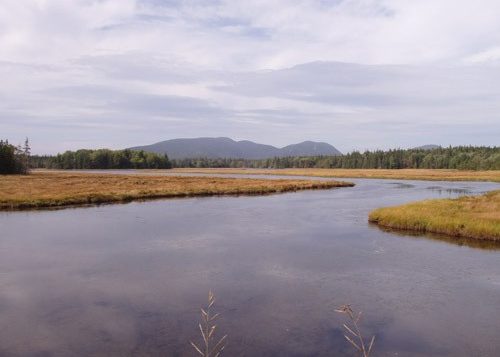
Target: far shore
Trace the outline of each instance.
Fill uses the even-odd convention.
[[[333,178],[357,178],[380,179],[422,180],[435,181],[477,181],[500,182],[500,170],[476,171],[463,170],[433,169],[319,169],[313,168],[297,169],[293,168],[287,169],[261,169],[239,168],[176,168],[168,171],[171,172],[186,173],[221,174],[270,175],[303,176]]]
[[[417,180],[430,181],[467,181],[490,182],[500,182],[500,170],[486,170],[482,171],[464,170],[438,169],[324,169],[308,168],[270,169],[236,168],[176,168],[172,169],[146,169],[134,170],[134,174],[145,174],[149,175],[157,173],[167,173],[171,175],[180,174],[227,175],[264,175],[317,177],[324,178],[338,178],[345,179],[354,178],[377,179]],[[37,169],[32,172],[45,173],[92,172],[107,172],[120,171],[127,172],[127,169],[101,169],[65,170]]]

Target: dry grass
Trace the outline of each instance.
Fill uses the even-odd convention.
[[[386,179],[425,180],[437,181],[441,180],[446,181],[485,181],[500,182],[500,170],[482,171],[449,170],[435,169],[402,169],[398,170],[378,169],[230,169],[207,169],[180,168],[172,170],[172,172],[185,173],[224,174],[248,174],[271,175],[307,176],[318,177],[345,178],[363,178]]]
[[[200,177],[183,177],[144,175],[100,174],[48,172],[36,172],[30,175],[24,175],[0,176],[0,210],[58,207],[76,205],[121,202],[143,199],[222,195],[235,195],[246,194],[250,195],[265,194],[310,189],[327,189],[337,187],[354,186],[350,183],[332,181],[326,182],[307,180],[278,180]]]
[[[198,345],[193,342],[190,342],[194,349],[203,357],[219,357],[222,352],[225,348],[227,344],[227,335],[225,335],[217,341],[215,335],[217,326],[215,322],[219,316],[219,313],[213,314],[211,310],[215,302],[215,295],[209,290],[207,307],[201,309],[201,314],[202,322],[198,325],[203,340],[203,344]]]
[[[198,354],[204,357],[220,357],[227,345],[228,334],[219,339],[215,338],[217,326],[215,322],[219,318],[220,314],[216,313],[212,313],[212,309],[215,303],[215,295],[209,290],[207,304],[205,308],[201,308],[201,321],[198,325],[202,339],[202,344],[197,344],[191,341],[190,344]],[[344,338],[354,347],[361,357],[369,357],[372,351],[375,339],[373,335],[368,345],[361,332],[359,325],[362,316],[362,312],[355,313],[348,303],[335,310],[337,312],[346,315],[350,320],[342,325],[345,331]]]
[[[439,233],[457,237],[463,237],[484,240],[500,241],[500,190],[490,192],[480,196],[468,196],[455,199],[440,199],[417,202],[394,207],[380,208],[371,212],[369,216],[370,221],[385,227],[423,232]]]
[[[362,312],[355,313],[352,309],[350,305],[342,305],[340,308],[335,310],[335,311],[348,316],[351,326],[345,323],[343,325],[345,332],[344,336],[349,343],[357,350],[361,357],[369,357],[373,347],[375,339],[375,336],[372,336],[369,344],[367,344],[360,330],[359,326],[359,322],[361,318]]]

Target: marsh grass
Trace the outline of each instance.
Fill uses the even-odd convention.
[[[373,347],[375,339],[373,335],[368,345],[366,342],[360,330],[359,324],[362,314],[362,312],[355,313],[351,307],[351,305],[343,305],[339,308],[334,311],[346,315],[350,321],[348,323],[344,323],[343,327],[345,331],[344,337],[359,353],[363,357],[369,357]]]
[[[480,196],[465,196],[454,199],[438,199],[421,201],[393,207],[380,208],[373,211],[369,214],[369,221],[384,227],[421,232],[444,234],[449,236],[500,242],[500,190],[490,192]]]
[[[76,173],[72,172],[36,172],[30,175],[0,176],[0,210],[31,209],[132,201],[148,199],[224,195],[258,195],[312,189],[327,189],[337,187],[353,186],[352,182],[324,181],[285,179],[279,180],[207,177],[166,176],[156,175]]]
[[[215,303],[215,295],[209,290],[207,306],[201,309],[201,322],[198,326],[202,337],[202,344],[198,345],[193,342],[190,342],[193,348],[203,357],[218,357],[220,355],[227,345],[227,334],[218,340],[215,338],[217,328],[216,321],[220,315],[218,313],[212,314],[212,308]]]
[[[500,170],[477,171],[461,170],[439,169],[337,169],[256,169],[235,169],[231,168],[215,169],[179,168],[171,170],[172,172],[187,173],[222,174],[273,175],[303,176],[337,178],[362,178],[385,179],[419,180],[438,181],[483,181],[500,182]]]

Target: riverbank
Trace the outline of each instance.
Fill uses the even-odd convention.
[[[483,240],[500,241],[500,190],[490,192],[480,196],[467,196],[454,199],[444,199],[428,200],[392,207],[380,208],[370,212],[369,221],[384,227],[423,232],[439,233],[457,237],[463,237]]]
[[[438,181],[481,181],[500,182],[500,170],[482,171],[451,170],[433,169],[400,169],[396,170],[376,169],[261,169],[227,168],[214,169],[210,168],[176,168],[168,172],[187,173],[220,174],[273,175],[303,176],[337,178],[362,178],[385,179],[419,180]]]
[[[0,210],[10,210],[48,208],[131,201],[149,199],[203,196],[228,195],[258,195],[312,189],[325,189],[354,186],[352,183],[336,181],[323,181],[284,179],[280,180],[201,177],[159,176],[152,175],[98,174],[66,172],[35,172],[29,175],[9,175],[0,177]]]

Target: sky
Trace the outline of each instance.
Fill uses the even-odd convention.
[[[280,0],[230,1],[121,0],[0,0],[0,137],[16,144],[29,137],[34,154],[49,154],[82,148],[107,148],[118,149],[182,137],[224,137],[281,146],[308,140],[328,142],[343,152],[370,149],[407,148],[426,144],[451,145],[500,145],[500,2],[496,0],[324,0],[284,1]]]

